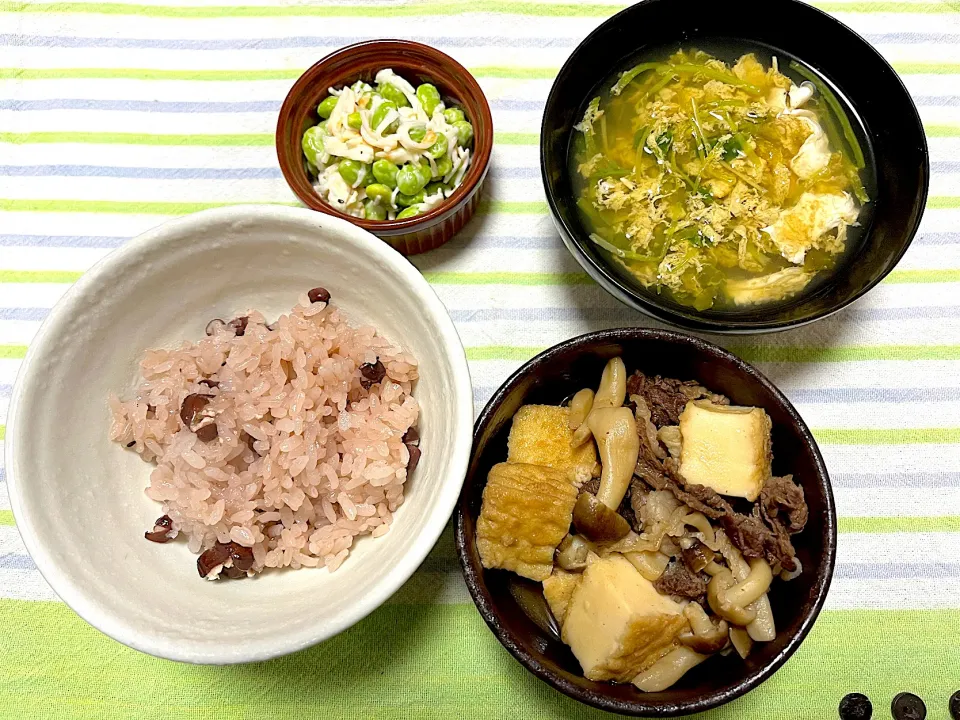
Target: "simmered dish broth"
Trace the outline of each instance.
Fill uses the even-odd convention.
[[[700,50],[679,50],[663,62],[643,62],[622,73],[609,90],[592,99],[575,131],[570,168],[581,217],[593,240],[645,287],[699,311],[715,308],[743,308],[792,298],[835,268],[848,246],[850,229],[856,226],[869,197],[862,181],[866,173],[864,154],[841,104],[823,82],[798,63],[790,62],[789,69],[799,84],[785,74],[774,56],[766,66],[753,54],[744,54],[732,66]]]

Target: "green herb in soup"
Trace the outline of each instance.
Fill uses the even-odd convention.
[[[745,306],[788,299],[807,287],[815,277],[832,269],[846,247],[848,228],[856,224],[863,204],[869,201],[860,178],[865,159],[849,122],[833,93],[803,67],[792,63],[791,69],[806,80],[797,85],[774,65],[766,68],[751,54],[744,55],[732,67],[701,51],[680,51],[664,62],[642,63],[621,74],[608,93],[591,101],[577,126],[571,166],[581,215],[591,232],[590,239],[620,262],[643,286],[670,294],[675,301],[702,311],[717,306]]]

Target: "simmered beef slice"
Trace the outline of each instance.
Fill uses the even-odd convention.
[[[639,395],[644,399],[651,412],[651,420],[657,428],[669,425],[678,425],[679,417],[690,400],[705,398],[719,404],[728,404],[728,400],[723,396],[712,393],[694,381],[682,381],[671,378],[664,378],[658,375],[651,378],[636,370],[627,380],[627,395]]]
[[[692,572],[682,562],[674,562],[669,565],[661,576],[654,584],[655,589],[661,594],[693,599],[703,596],[707,589],[707,583],[700,575]]]
[[[768,479],[761,492],[760,503],[764,519],[772,525],[775,521],[782,525],[787,532],[792,533],[800,532],[805,526],[809,514],[802,487],[793,482],[792,475],[781,477],[772,477]]]
[[[638,522],[632,501],[632,482],[630,487],[627,491],[617,511],[630,525],[632,528],[637,529]],[[596,496],[600,486],[600,478],[591,478],[581,487],[580,492],[586,492]]]

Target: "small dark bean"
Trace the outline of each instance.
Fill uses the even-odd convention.
[[[201,577],[207,577],[213,569],[218,566],[223,565],[230,556],[231,548],[231,544],[226,544],[218,543],[198,556],[197,565],[198,571]]]
[[[377,359],[375,363],[364,363],[358,368],[361,375],[361,386],[365,389],[369,389],[372,385],[382,381],[386,374],[385,366]]]
[[[224,568],[224,574],[230,579],[238,579],[246,577],[246,573],[243,571],[235,567]]]
[[[420,438],[419,433],[416,427],[410,427],[402,437],[402,443],[409,445],[419,445]]]
[[[245,572],[252,568],[254,561],[254,557],[252,549],[248,547],[242,546],[236,543],[232,543],[231,553],[231,557],[233,561],[233,566]]]
[[[903,692],[895,696],[891,704],[891,710],[894,720],[925,720],[927,713],[926,706],[921,698],[911,693]]]
[[[408,475],[414,471],[418,464],[422,453],[419,447],[408,443],[407,447],[409,454],[409,459],[407,469],[407,473]]]
[[[136,442],[137,441],[133,440],[126,444],[127,449],[128,448],[131,448],[135,446]]]
[[[234,331],[235,335],[239,337],[244,335],[250,318],[246,316],[241,316],[229,321],[228,326]]]
[[[207,336],[211,336],[215,334],[217,328],[225,326],[225,322],[219,318],[215,318],[208,323],[205,328],[205,333]]]
[[[183,423],[187,428],[191,429],[197,415],[209,404],[209,399],[213,396],[198,393],[194,393],[185,397],[181,406],[180,413],[180,417]]]
[[[952,720],[960,720],[960,689],[951,696],[949,703],[949,709]]]
[[[172,527],[172,519],[167,515],[163,515],[156,520],[154,525],[153,530],[145,533],[145,538],[150,541],[163,544],[170,541],[175,536],[170,534]]]
[[[207,443],[215,440],[218,436],[218,430],[216,422],[212,420],[209,424],[201,426],[195,430],[198,439],[202,442]]]
[[[311,303],[323,302],[327,303],[331,300],[331,295],[324,287],[317,287],[308,291],[308,298]]]
[[[841,700],[839,707],[839,713],[841,720],[870,720],[872,716],[872,703],[866,695],[859,693],[850,693]]]
[[[204,378],[197,383],[200,385],[204,385],[210,388],[215,388],[219,387],[220,381],[212,380],[208,378]]]

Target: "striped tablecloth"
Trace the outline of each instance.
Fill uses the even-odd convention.
[[[492,105],[497,133],[484,209],[460,236],[445,247],[414,260],[446,302],[468,350],[478,409],[504,377],[537,350],[588,330],[649,322],[613,301],[582,274],[551,227],[539,179],[537,141],[543,103],[557,69],[579,41],[619,5],[528,1],[411,2],[250,0],[257,5],[223,5],[230,0],[59,1],[0,2],[0,437],[19,361],[48,310],[85,269],[129,238],[171,217],[228,203],[294,203],[280,174],[273,147],[274,118],[287,89],[303,69],[334,48],[361,39],[397,36],[421,40],[450,53],[476,74]],[[932,718],[947,719],[947,699],[960,683],[960,221],[960,2],[819,2],[874,43],[902,74],[926,124],[933,164],[931,197],[920,234],[896,272],[854,307],[811,328],[729,344],[780,384],[815,430],[833,477],[840,516],[839,562],[825,612],[802,649],[770,682],[707,718],[790,719],[834,716],[840,696],[854,690],[869,693],[882,718],[893,694],[908,689],[925,698]],[[125,648],[88,627],[51,593],[23,548],[14,524],[0,464],[0,718],[455,718],[582,718],[602,715],[570,701],[526,673],[490,635],[471,603],[458,572],[449,531],[416,576],[384,607],[350,631],[314,649],[278,661],[246,667],[194,667],[157,660]],[[736,23],[736,7],[717,5],[724,22]]]

